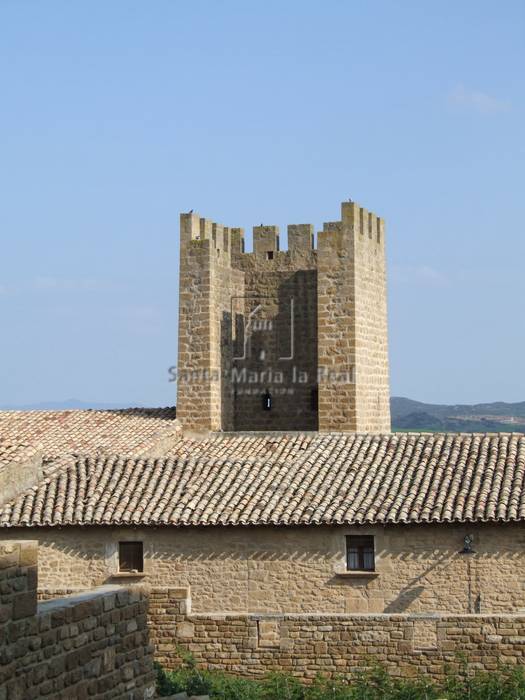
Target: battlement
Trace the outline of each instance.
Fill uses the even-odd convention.
[[[275,225],[261,225],[253,227],[253,252],[247,251],[245,247],[244,228],[228,227],[206,218],[200,217],[198,213],[181,214],[181,246],[193,241],[209,241],[209,249],[227,253],[227,258],[233,259],[239,255],[245,254],[261,260],[278,260],[283,258],[278,253],[288,253],[293,256],[316,250],[314,235],[314,226],[310,224],[291,224],[287,226],[288,240],[288,250],[281,250],[279,228]],[[337,237],[353,237],[355,243],[366,241],[384,246],[384,220],[380,217],[356,203],[351,201],[341,203],[341,220],[324,223],[320,235],[323,241],[322,248],[341,242]]]
[[[275,252],[279,251],[279,226],[265,226],[261,225],[253,227],[253,250],[257,258],[258,257],[265,257],[268,259],[272,259]]]
[[[380,217],[355,203],[356,202],[343,202],[341,206],[342,212],[342,222],[344,227],[348,227],[356,234],[367,238],[381,244],[384,240],[384,220]]]
[[[244,228],[228,227],[206,218],[200,217],[198,213],[190,212],[180,214],[180,238],[181,246],[185,246],[192,242],[201,241],[199,242],[210,241],[209,248],[221,251],[229,255],[243,253],[245,248],[244,241]]]

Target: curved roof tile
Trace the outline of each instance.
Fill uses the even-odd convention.
[[[525,519],[525,436],[518,434],[400,434],[378,435],[348,434],[288,434],[240,435],[216,434],[203,439],[180,439],[162,458],[116,455],[102,453],[62,457],[59,466],[37,485],[0,508],[0,527],[119,524],[184,526],[189,525],[414,523],[464,521],[513,521]]]

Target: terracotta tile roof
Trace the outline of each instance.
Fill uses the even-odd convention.
[[[164,452],[178,436],[179,427],[175,420],[175,408],[159,409],[28,411],[0,411],[0,460],[8,458],[9,445],[13,449],[17,449],[21,446],[40,446],[44,459],[49,460],[69,452],[89,452],[97,450],[143,454],[162,443]]]
[[[60,470],[0,509],[0,526],[140,524],[145,525],[219,525],[409,523],[466,521],[513,521],[525,519],[525,435],[421,434],[364,435],[360,434],[232,435],[222,434],[201,441],[185,439],[160,460],[106,455],[72,457]]]

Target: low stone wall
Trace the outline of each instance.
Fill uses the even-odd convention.
[[[37,604],[37,542],[0,542],[0,700],[29,700],[44,698],[58,700],[109,699],[136,700],[153,697],[154,691],[153,657],[147,627],[147,596],[139,589],[128,589],[118,586],[106,586],[65,598]]]
[[[191,614],[191,602],[185,589],[154,588],[150,592],[150,636],[155,648],[156,659],[168,669],[181,664],[177,646],[190,651],[200,665],[246,676],[256,676],[272,670],[283,670],[308,681],[317,674],[343,675],[369,664],[371,659],[384,665],[393,675],[410,676],[419,671],[436,679],[443,678],[445,666],[458,670],[463,665],[458,655],[462,654],[471,670],[495,670],[499,663],[525,664],[525,615],[405,615],[401,614],[353,615],[287,615]]]

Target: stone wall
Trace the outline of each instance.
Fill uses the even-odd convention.
[[[212,394],[216,393],[216,386],[219,380],[211,376],[212,365],[211,342],[211,287],[212,267],[210,241],[201,239],[199,234],[200,226],[198,217],[189,214],[181,215],[180,232],[180,278],[177,401],[177,417],[185,428],[201,431],[217,429],[216,418],[217,404],[212,402]]]
[[[120,698],[124,700],[136,700],[153,697],[154,689],[153,659],[146,622],[147,602],[145,594],[138,589],[131,591],[121,587],[107,587],[70,597],[37,604],[37,542],[0,542],[0,700],[27,700],[49,698],[55,700]]]
[[[357,418],[356,430],[360,432],[391,432],[390,410],[387,301],[385,224],[383,219],[353,203],[344,203],[342,209],[343,226],[354,230],[355,318],[355,375]]]
[[[353,202],[344,202],[342,206],[342,221],[326,223],[318,238],[318,306],[320,382],[319,387],[319,430],[331,431],[390,432],[386,269],[384,220]],[[344,381],[344,375],[349,375],[351,381]]]
[[[318,234],[318,361],[323,373],[320,377],[318,394],[319,410],[319,430],[356,430],[357,422],[356,387],[354,379],[356,373],[355,330],[355,301],[354,236],[353,231],[344,231],[342,221],[324,223],[324,230]]]
[[[180,293],[177,415],[186,430],[325,430],[389,432],[390,425],[384,221],[352,202],[342,204],[342,220],[325,224],[315,250],[312,224],[300,224],[288,226],[289,250],[280,251],[278,226],[253,227],[254,252],[245,254],[242,229],[232,229],[190,213],[180,215]],[[271,393],[272,410],[262,410],[262,395]]]
[[[220,611],[244,613],[409,613],[440,612],[445,614],[525,612],[525,530],[521,524],[486,524],[337,527],[223,527],[187,528],[77,527],[4,530],[2,539],[39,538],[41,557],[39,572],[40,588],[63,588],[78,589],[118,582],[117,542],[127,539],[144,541],[144,577],[137,577],[134,581],[154,586],[191,587],[194,611],[201,613]],[[356,575],[344,572],[346,534],[374,535],[376,547],[376,571],[370,575]],[[465,534],[473,534],[475,554],[466,555],[461,553]]]
[[[472,615],[429,615],[425,616],[397,615],[262,615],[192,614],[186,591],[161,588],[151,590],[150,630],[157,660],[168,669],[180,665],[180,647],[190,652],[201,666],[247,676],[258,676],[273,670],[282,670],[307,681],[320,673],[324,675],[345,675],[370,664],[370,658],[386,667],[393,676],[410,676],[418,672],[436,679],[442,678],[446,667],[452,670],[463,669],[462,655],[469,669],[493,671],[501,664],[525,664],[525,615],[502,615],[494,616]]]

